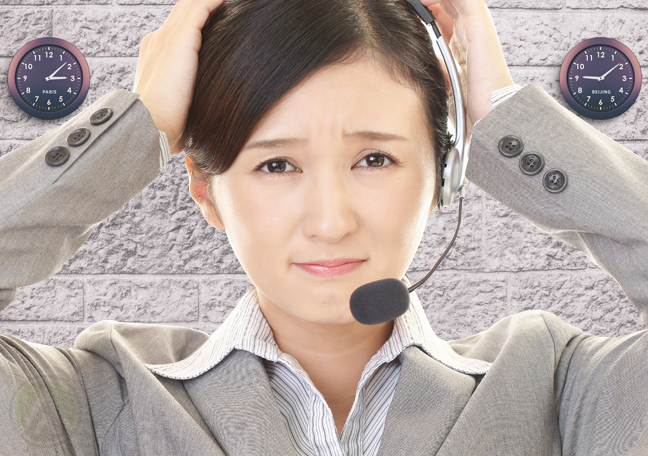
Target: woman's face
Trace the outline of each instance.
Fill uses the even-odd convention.
[[[434,207],[435,171],[433,152],[422,102],[413,90],[391,79],[374,59],[364,58],[354,63],[331,66],[319,71],[286,96],[262,119],[232,166],[226,173],[212,177],[212,200],[216,206],[235,254],[257,290],[261,307],[288,315],[304,322],[327,325],[341,325],[355,322],[349,310],[350,295],[359,286],[378,279],[403,277],[420,242],[428,216]],[[320,268],[319,272],[300,265],[334,259],[348,259],[357,263],[349,270]]]

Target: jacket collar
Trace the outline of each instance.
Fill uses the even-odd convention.
[[[173,363],[163,364],[144,364],[150,371],[163,377],[180,380],[186,380],[196,378],[216,366],[233,350],[244,350],[270,361],[277,362],[281,352],[274,339],[272,331],[259,307],[256,289],[253,287],[240,299],[235,308],[222,324],[199,349],[186,358]],[[433,332],[416,293],[412,292],[410,296],[410,305],[406,313],[395,319],[392,335],[379,351],[386,363],[402,353],[405,348],[412,345],[418,346],[431,357],[446,366],[458,372],[473,375],[485,374],[491,364],[485,361],[461,356]],[[406,276],[401,279],[407,287],[412,286]]]

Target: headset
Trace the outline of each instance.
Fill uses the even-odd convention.
[[[468,159],[468,149],[466,142],[466,122],[460,81],[454,58],[445,39],[440,32],[436,24],[436,20],[429,9],[416,0],[406,0],[414,9],[425,25],[431,37],[436,36],[435,41],[440,51],[448,71],[452,87],[455,111],[455,119],[456,133],[451,148],[445,156],[441,194],[438,204],[439,209],[450,206],[457,195],[463,200],[466,185],[465,172]]]
[[[458,223],[452,240],[434,266],[421,280],[409,287],[399,280],[391,278],[370,282],[356,289],[350,297],[350,310],[355,319],[362,324],[374,325],[394,319],[405,313],[409,307],[409,294],[425,282],[431,275],[449,251],[456,239],[461,220],[462,204],[467,183],[465,176],[469,144],[466,144],[466,120],[460,81],[454,58],[445,39],[440,32],[431,11],[417,0],[405,0],[413,8],[423,22],[431,37],[435,36],[437,45],[440,51],[449,75],[453,94],[455,113],[455,134],[450,149],[443,159],[443,172],[441,192],[437,205],[440,210],[451,205],[455,197],[459,197]]]

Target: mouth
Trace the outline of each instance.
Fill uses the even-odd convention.
[[[308,263],[294,263],[294,265],[307,272],[322,277],[330,277],[343,275],[352,271],[359,267],[364,261],[359,259],[338,259],[334,260],[320,261]]]

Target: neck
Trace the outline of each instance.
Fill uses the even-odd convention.
[[[317,389],[322,394],[333,413],[339,433],[354,402],[356,389],[365,366],[371,358],[392,335],[393,321],[377,325],[363,325],[355,321],[341,325],[328,325],[306,322],[292,316],[271,302],[260,298],[260,307],[274,334],[275,340],[281,351],[294,357],[306,372]]]

